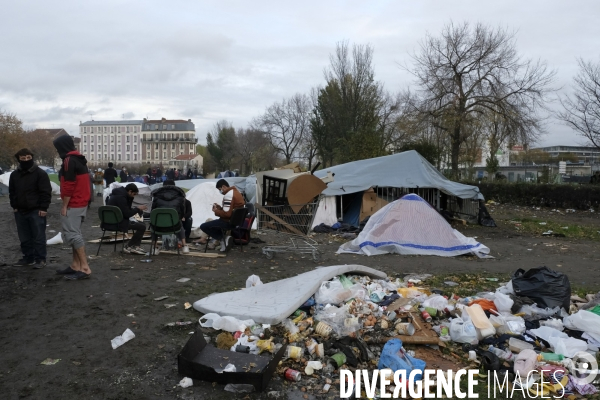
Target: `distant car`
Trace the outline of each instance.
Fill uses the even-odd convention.
[[[45,166],[39,166],[39,168],[43,170],[47,173],[49,174],[53,174],[57,173],[55,169],[56,168]]]

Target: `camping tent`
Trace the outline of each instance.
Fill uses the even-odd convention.
[[[450,256],[472,253],[482,257],[489,253],[489,248],[479,243],[475,239],[466,237],[451,227],[446,221],[432,206],[416,194],[409,194],[383,207],[372,216],[356,239],[340,246],[338,253],[349,253],[367,255],[376,255],[390,253],[395,253],[409,255],[427,255]]]
[[[1,175],[0,176],[0,195],[8,195],[8,188],[10,176],[12,172],[7,172]],[[60,186],[55,183],[51,181],[52,194],[60,194]]]
[[[324,178],[329,171],[334,174],[334,181],[328,184],[328,188],[322,194],[326,196],[344,196],[344,213],[344,221],[356,226],[366,216],[370,215],[382,207],[404,194],[413,190],[420,190],[419,194],[425,197],[421,190],[426,189],[432,194],[426,199],[439,210],[445,207],[439,203],[442,195],[475,202],[484,199],[478,187],[454,182],[448,179],[416,151],[412,150],[397,154],[347,163],[314,172],[317,177]],[[383,198],[382,191],[362,194],[373,187],[382,188],[400,188],[406,191],[395,193],[387,198]],[[374,203],[365,214],[365,205],[366,201]]]
[[[149,213],[151,210],[151,190],[148,185],[144,183],[134,182],[126,182],[122,183],[118,182],[112,182],[109,187],[104,189],[103,194],[103,204],[106,204],[106,200],[110,195],[114,189],[120,187],[124,187],[131,183],[135,184],[138,187],[139,193],[133,200],[133,207],[144,205],[148,207],[145,212]]]

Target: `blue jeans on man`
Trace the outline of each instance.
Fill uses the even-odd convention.
[[[231,227],[229,222],[219,218],[215,220],[204,223],[200,225],[200,229],[212,238],[220,241],[224,239],[223,238],[222,229],[227,229]]]
[[[21,250],[25,260],[29,262],[42,261],[46,262],[46,217],[39,216],[39,210],[24,212],[14,212],[18,234],[21,245]]]

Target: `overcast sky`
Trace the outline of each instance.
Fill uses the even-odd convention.
[[[517,31],[517,49],[524,58],[543,59],[558,72],[555,86],[567,91],[577,70],[576,59],[580,57],[599,61],[600,1],[594,0],[573,2],[553,0],[537,1],[327,1],[302,1],[291,5],[278,1],[77,1],[63,0],[51,2],[22,0],[3,3],[0,30],[0,109],[16,114],[27,127],[64,128],[71,134],[77,134],[79,121],[96,120],[135,119],[192,119],[201,143],[205,143],[206,133],[221,119],[230,120],[237,128],[244,127],[273,103],[296,93],[308,93],[312,87],[324,84],[323,72],[338,41],[373,45],[376,78],[392,93],[412,85],[412,77],[397,65],[410,63],[410,58],[427,32],[437,36],[447,22],[480,22]],[[547,134],[539,145],[578,144],[583,140],[557,121],[549,121]]]

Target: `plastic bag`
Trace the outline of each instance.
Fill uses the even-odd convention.
[[[523,334],[526,330],[525,322],[523,318],[515,316],[509,315],[491,315],[489,319],[492,324],[496,329],[498,334],[508,334],[519,335]]]
[[[571,329],[583,331],[585,332],[597,341],[600,342],[600,316],[596,314],[589,311],[583,310],[578,311],[578,312],[563,319],[563,323],[566,328]]]
[[[549,317],[560,313],[560,308],[558,307],[552,308],[554,309],[548,308],[543,309],[533,305],[523,305],[520,310],[520,313],[524,313],[524,314],[532,316],[545,317]]]
[[[214,321],[222,317],[215,313],[208,313],[199,319],[199,324],[203,327],[208,328],[212,328],[213,326]],[[206,319],[206,322],[201,322]]]
[[[586,351],[588,347],[586,342],[578,339],[567,337],[568,338],[552,337],[548,341],[556,354],[561,354],[566,357],[570,358],[580,351]]]
[[[512,295],[516,294],[514,292],[512,281],[509,281],[507,284],[498,288],[497,288],[496,292],[498,293],[502,293],[507,295],[514,294]]]
[[[493,300],[495,305],[499,312],[510,312],[514,303],[514,301],[507,295],[500,292],[496,292],[494,300]]]
[[[570,305],[571,288],[569,280],[567,276],[559,272],[553,271],[546,267],[533,268],[526,272],[522,269],[518,269],[513,275],[512,282],[516,296],[525,296],[536,302],[539,307],[546,307],[553,308],[558,306],[568,310]]]
[[[452,341],[460,343],[477,344],[478,342],[477,336],[477,332],[475,327],[471,321],[464,321],[460,318],[456,318],[451,320],[450,330],[450,334]]]
[[[246,288],[257,286],[263,284],[259,277],[256,275],[252,275],[248,277],[246,283]]]
[[[408,377],[411,371],[415,369],[423,371],[426,367],[426,363],[419,359],[412,357],[405,352],[402,346],[402,341],[398,339],[392,339],[387,342],[383,348],[380,357],[378,365],[378,370],[389,368],[394,371],[406,371],[406,376]],[[422,377],[421,373],[414,376],[416,380],[420,380]]]
[[[339,307],[332,306],[315,313],[314,319],[318,321],[323,322],[331,327],[338,336],[346,336],[360,329],[361,327],[359,320],[352,315],[348,313],[345,307]]]
[[[230,316],[225,316],[217,319],[213,321],[212,328],[216,330],[222,330],[233,333],[239,331],[245,331],[246,328],[256,324],[252,319],[248,320],[242,321]]]
[[[315,299],[318,304],[330,304],[337,305],[351,298],[365,299],[366,294],[365,290],[361,284],[355,284],[345,289],[338,278],[335,278],[330,281],[323,282],[315,295]]]
[[[422,307],[429,308],[434,308],[438,310],[444,310],[448,305],[448,300],[442,296],[440,295],[432,295],[426,300],[422,303]]]

